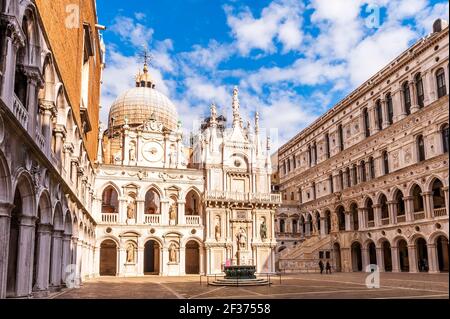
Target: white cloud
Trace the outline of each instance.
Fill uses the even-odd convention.
[[[224,7],[227,17],[227,21],[237,42],[237,46],[241,54],[246,56],[254,49],[258,49],[272,54],[276,49],[274,43],[274,38],[278,38],[283,45],[285,52],[296,49],[300,46],[302,38],[301,29],[301,12],[302,6],[298,1],[284,0],[276,0],[262,10],[260,18],[255,18],[248,7],[235,16],[231,7],[227,6]]]
[[[137,47],[141,47],[148,44],[152,38],[154,31],[152,28],[149,28],[144,25],[140,23],[135,22],[132,18],[120,16],[115,18],[114,23],[110,28],[111,31],[119,35],[122,41],[128,42]]]
[[[228,59],[234,53],[235,49],[232,45],[222,44],[215,40],[210,40],[207,47],[203,47],[199,45],[194,45],[191,51],[182,53],[181,56],[184,60],[184,62],[192,66],[199,67],[210,71],[212,70],[216,70],[220,63]]]

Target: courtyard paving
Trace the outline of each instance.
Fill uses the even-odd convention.
[[[367,273],[335,273],[330,275],[310,274],[286,274],[281,276],[281,284],[278,277],[272,277],[272,285],[259,287],[220,287],[208,286],[204,276],[201,285],[199,276],[172,277],[162,277],[152,276],[125,278],[121,277],[103,277],[92,279],[86,282],[79,289],[67,289],[51,296],[50,298],[65,299],[196,299],[218,298],[235,299],[257,299],[262,298],[299,299],[365,299],[430,298],[449,299],[449,274],[440,274],[380,273],[380,288],[368,288],[365,284]]]

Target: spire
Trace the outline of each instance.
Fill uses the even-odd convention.
[[[148,48],[144,48],[144,51],[142,56],[144,60],[143,73],[139,71],[137,75],[136,76],[136,87],[144,87],[153,88],[155,87],[155,83],[150,74],[149,73],[149,66],[151,59],[152,61],[152,56],[147,49]]]
[[[235,127],[242,126],[241,124],[242,122],[240,117],[239,108],[240,108],[239,101],[238,92],[239,94],[238,88],[239,87],[235,86],[233,92],[232,106],[233,112],[233,128]]]
[[[255,114],[255,134],[258,135],[259,133],[259,114],[257,111]]]
[[[212,125],[216,126],[217,124],[217,111],[215,103],[212,103],[210,107],[211,117],[210,116],[210,121],[211,125]]]

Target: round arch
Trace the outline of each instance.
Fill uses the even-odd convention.
[[[7,202],[9,202],[11,197],[11,180],[9,171],[9,167],[5,158],[1,150],[0,151],[0,183],[3,187],[0,187],[0,201]],[[0,117],[0,121],[2,120]]]

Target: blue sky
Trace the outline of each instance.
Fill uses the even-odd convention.
[[[156,88],[168,96],[176,106],[185,131],[191,131],[209,111],[209,105],[214,101],[222,114],[229,115],[231,111],[231,98],[233,86],[239,86],[242,114],[251,120],[256,110],[260,113],[263,126],[271,129],[275,147],[279,146],[313,121],[417,40],[430,32],[433,21],[439,17],[448,20],[448,1],[432,0],[319,0],[298,1],[288,0],[229,1],[219,0],[174,0],[170,1],[140,0],[97,0],[99,22],[108,28],[103,34],[107,50],[102,97],[101,120],[106,123],[110,105],[118,95],[134,85],[134,76],[142,66],[142,50],[147,45],[153,57],[151,72],[156,81]]]

